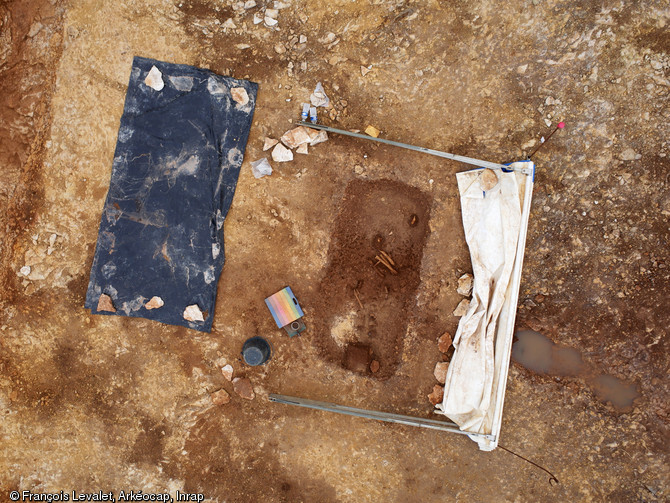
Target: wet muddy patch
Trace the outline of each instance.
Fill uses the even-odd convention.
[[[355,180],[348,185],[335,222],[326,271],[321,282],[314,311],[316,342],[325,357],[354,372],[369,374],[382,379],[390,377],[395,371],[401,355],[402,342],[412,310],[416,303],[416,293],[420,280],[420,266],[429,226],[430,197],[418,189],[396,181],[386,180],[369,181]]]
[[[580,352],[573,348],[558,345],[542,334],[532,330],[522,330],[515,333],[512,354],[514,360],[533,372],[546,375],[566,377],[577,377],[582,379],[587,383],[599,400],[610,404],[623,413],[632,409],[634,400],[640,396],[635,384],[629,383],[611,375],[599,371],[584,361]]]

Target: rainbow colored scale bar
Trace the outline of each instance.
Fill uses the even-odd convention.
[[[293,293],[290,287],[285,288],[269,297],[264,300],[269,309],[278,327],[281,328],[304,316],[304,314]]]

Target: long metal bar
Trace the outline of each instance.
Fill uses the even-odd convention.
[[[357,138],[399,147],[432,155],[473,165],[484,168],[509,170],[514,169],[519,170],[525,173],[524,168],[511,168],[505,165],[458,155],[427,148],[375,137],[364,134],[338,129],[323,125],[299,121],[298,124],[307,127],[328,132],[350,136]]]
[[[414,417],[403,415],[350,407],[332,403],[312,400],[296,397],[274,394],[269,394],[270,401],[280,403],[342,414],[400,424],[437,430],[466,435],[473,435],[488,438],[492,436],[476,433],[472,433],[460,430],[455,423]]]

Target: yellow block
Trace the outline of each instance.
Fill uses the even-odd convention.
[[[365,133],[375,138],[379,136],[380,132],[380,130],[379,130],[373,126],[369,125],[365,130]]]

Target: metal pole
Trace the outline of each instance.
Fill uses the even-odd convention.
[[[492,436],[478,433],[473,433],[460,430],[455,423],[414,417],[403,415],[363,409],[326,402],[316,401],[303,398],[273,394],[269,394],[270,401],[275,402],[342,414],[388,422],[449,432],[466,435],[473,435],[482,437],[492,439]]]
[[[299,121],[298,124],[307,127],[328,132],[350,136],[361,139],[382,143],[432,155],[473,165],[484,168],[510,170],[517,170],[527,174],[525,168],[513,168],[505,165],[458,155],[427,148],[375,137],[364,134],[338,129],[323,125]]]

